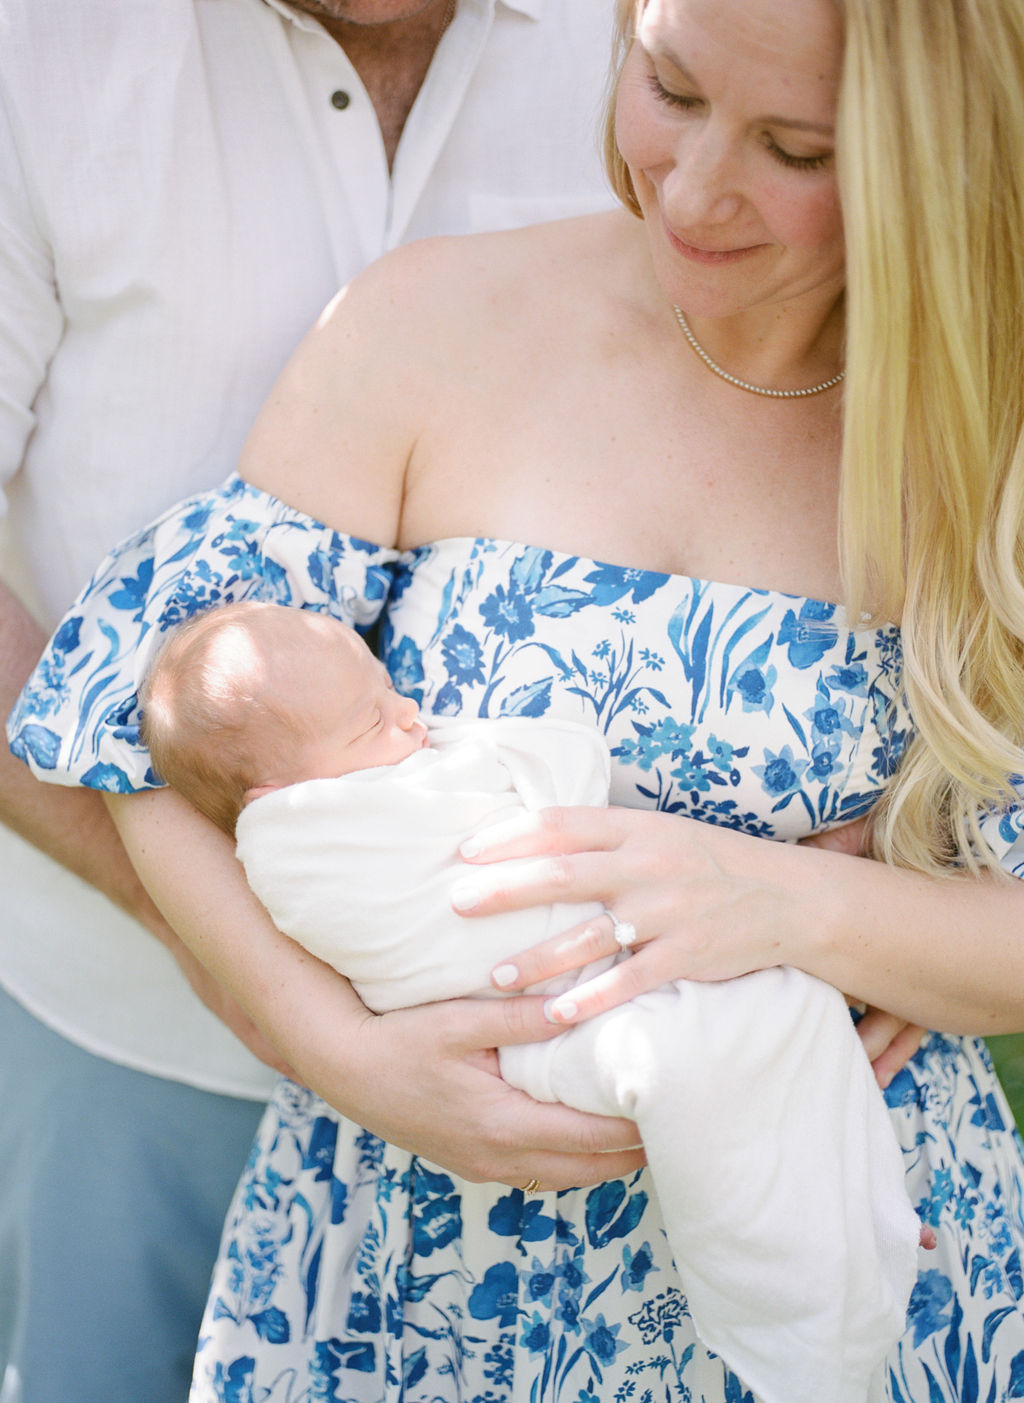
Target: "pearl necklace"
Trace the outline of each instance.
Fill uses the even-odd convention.
[[[782,398],[811,396],[831,388],[842,381],[845,376],[845,370],[839,372],[828,380],[811,387],[799,389],[773,389],[755,385],[729,374],[713,360],[695,338],[680,308],[673,304],[673,310],[683,333],[692,348],[709,369],[721,378],[736,387],[751,393],[768,397]]]

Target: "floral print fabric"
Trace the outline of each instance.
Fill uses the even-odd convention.
[[[154,783],[136,736],[135,686],[156,639],[178,617],[218,600],[254,593],[368,624],[381,613],[380,649],[398,685],[434,715],[555,716],[591,723],[605,735],[613,761],[612,802],[684,815],[785,841],[866,812],[898,762],[909,732],[899,694],[900,643],[894,629],[852,630],[837,606],[765,591],[634,570],[513,543],[454,539],[400,555],[331,532],[237,481],[169,516],[111,557],[62,627],[11,721],[13,747],[33,764],[73,781],[127,789]],[[529,1197],[501,1186],[467,1184],[347,1123],[309,1092],[284,1082],[268,1109],[229,1217],[197,1355],[192,1403],[663,1403],[747,1403],[753,1396],[695,1339],[646,1172],[592,1189]],[[1024,1396],[1023,1149],[981,1043],[933,1034],[886,1092],[914,1206],[938,1234],[938,1250],[923,1253],[904,1338],[886,1363],[886,1392],[892,1403],[997,1403]],[[1019,823],[1014,814],[993,817],[1012,869]]]
[[[222,488],[175,506],[108,556],[60,624],[7,722],[11,749],[41,777],[113,792],[131,792],[158,785],[138,735],[139,716],[136,692],[149,665],[170,629],[200,610],[246,597],[333,613],[347,623],[364,629],[376,620],[386,596],[395,553],[328,529],[232,476]]]

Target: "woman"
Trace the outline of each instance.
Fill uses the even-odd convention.
[[[523,958],[498,981],[513,988],[614,951],[624,923],[635,928],[635,955],[546,1019],[532,1000],[370,1017],[343,983],[278,937],[241,886],[225,845],[166,793],[112,801],[126,843],[169,917],[322,1100],[287,1083],[269,1110],[228,1225],[196,1366],[195,1398],[744,1399],[745,1387],[695,1340],[629,1128],[523,1102],[493,1079],[495,1043],[532,1039],[672,978],[719,979],[790,963],[901,1019],[937,1029],[887,1090],[914,1204],[937,1233],[883,1381],[893,1401],[1024,1397],[1023,1158],[977,1034],[1024,1028],[1024,893],[999,870],[1015,870],[1020,811],[1011,787],[1024,731],[1019,571],[1024,273],[1014,252],[1024,209],[1024,18],[1011,0],[789,0],[624,0],[611,167],[625,211],[508,235],[413,246],[372,269],[341,295],[298,352],[257,424],[236,482],[136,542],[103,571],[46,662],[88,712],[58,763],[93,784],[133,788],[148,782],[132,738],[132,691],[156,628],[131,660],[139,591],[154,622],[226,594],[255,592],[368,620],[384,606],[382,652],[398,684],[436,713],[557,715],[597,721],[617,762],[613,809],[551,811],[535,832],[480,837],[478,880],[456,894],[466,915],[553,900],[602,900],[615,917]],[[781,843],[864,813],[884,787],[872,834],[878,862]],[[487,878],[487,860],[534,853],[533,875],[513,890]],[[107,630],[101,671],[79,633],[96,616]],[[19,744],[46,750],[28,725]]]

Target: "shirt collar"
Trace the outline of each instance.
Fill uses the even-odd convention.
[[[321,29],[318,23],[310,14],[294,9],[282,0],[262,0],[260,1],[277,12],[300,29],[312,32]]]
[[[545,0],[499,0],[499,3],[504,3],[507,8],[514,10],[531,19],[538,20],[543,12]],[[587,0],[587,3],[593,3],[593,0]]]

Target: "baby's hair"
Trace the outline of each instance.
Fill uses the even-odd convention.
[[[285,769],[291,746],[312,734],[305,717],[260,686],[253,663],[257,663],[259,644],[254,636],[260,625],[285,606],[253,601],[246,601],[209,608],[179,627],[159,652],[140,690],[141,738],[148,748],[155,774],[232,837],[248,791],[261,782],[271,768]],[[238,643],[232,658],[232,634]]]

